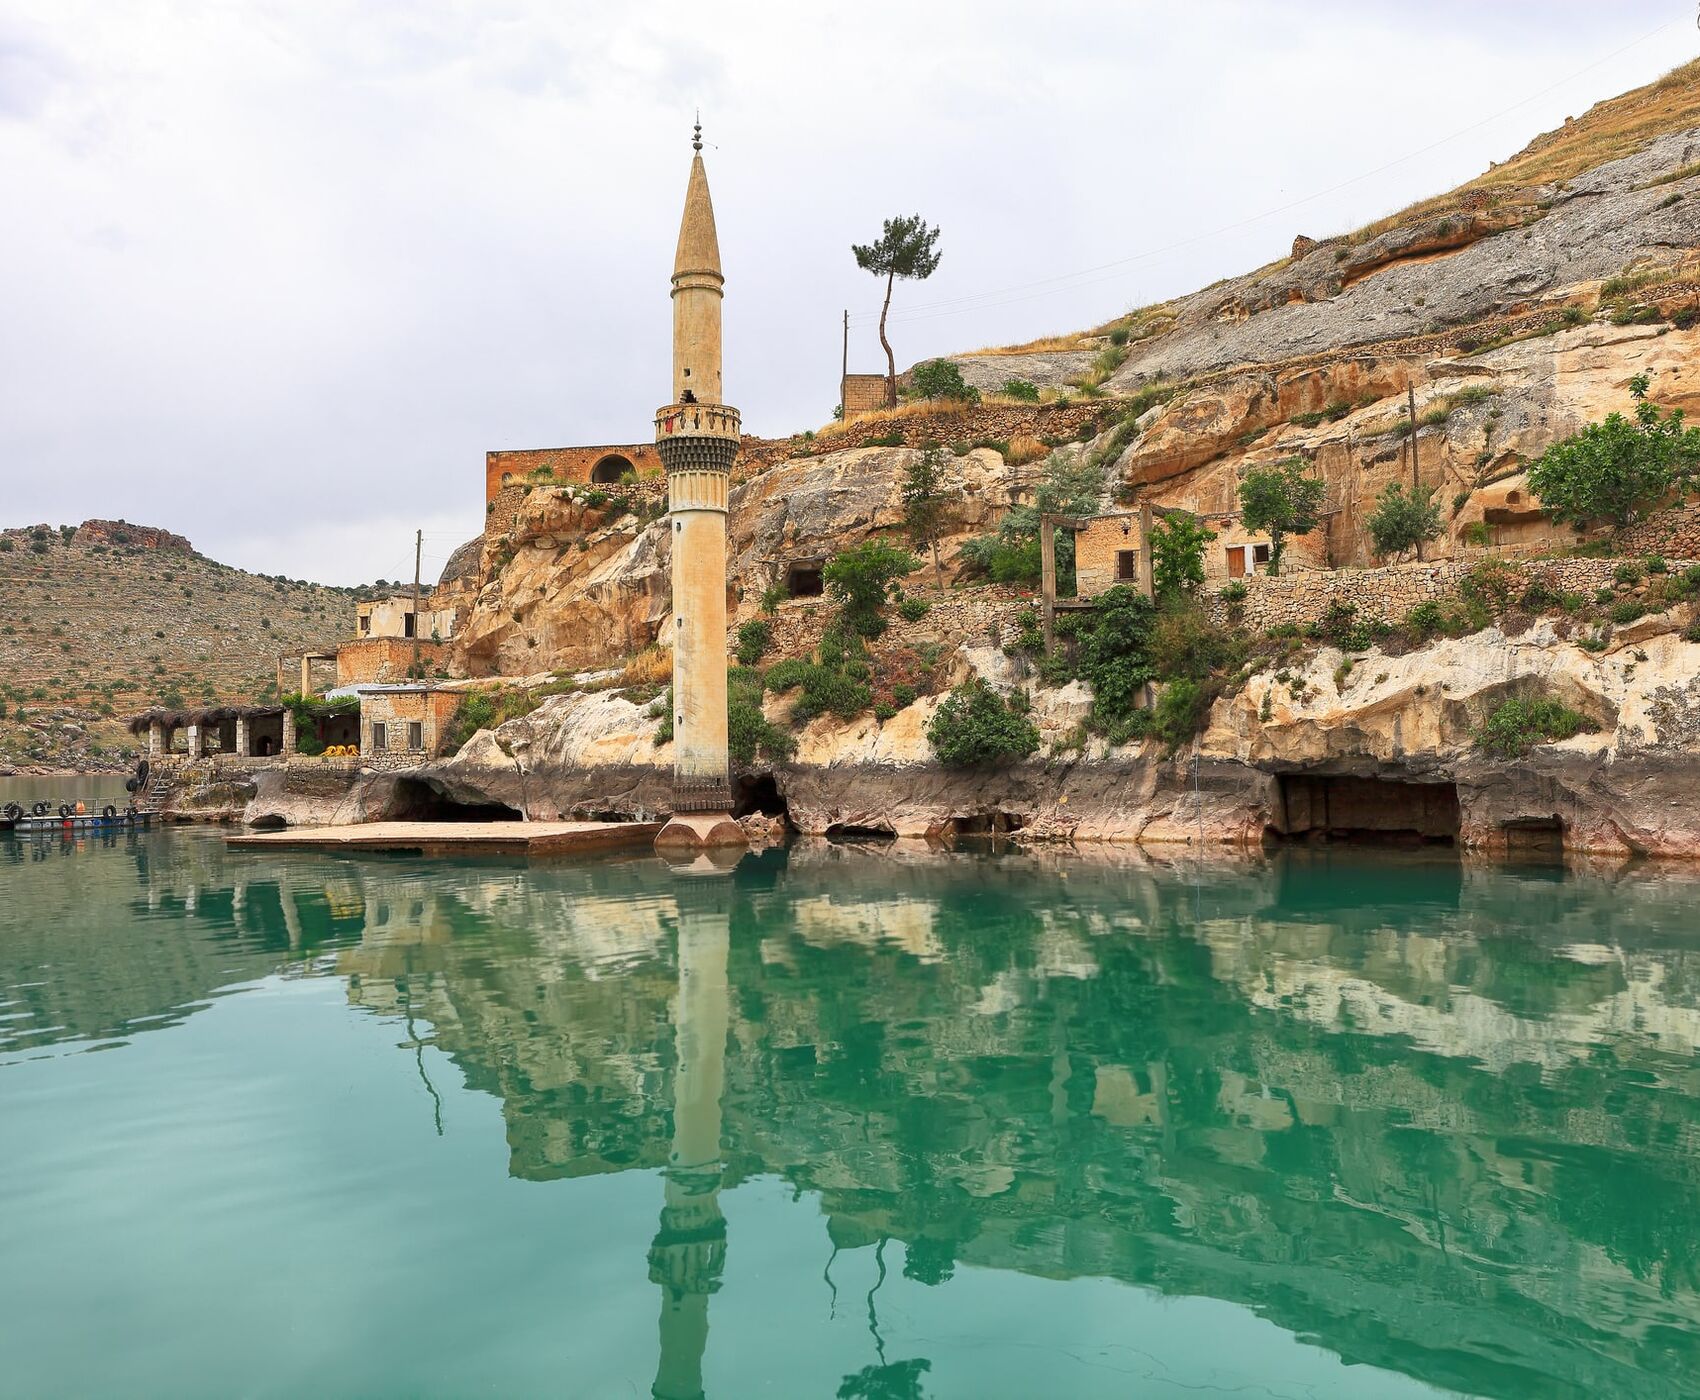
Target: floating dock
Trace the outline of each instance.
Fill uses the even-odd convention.
[[[484,822],[385,822],[240,833],[226,837],[228,847],[249,850],[310,850],[331,853],[374,851],[426,855],[466,855],[551,856],[652,846],[662,822],[578,822],[488,821]]]

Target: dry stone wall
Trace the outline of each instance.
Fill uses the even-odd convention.
[[[1397,565],[1378,569],[1313,572],[1246,578],[1244,600],[1232,605],[1216,593],[1209,598],[1211,620],[1221,625],[1236,625],[1254,632],[1289,624],[1300,626],[1321,622],[1335,602],[1353,605],[1359,619],[1379,618],[1397,624],[1419,603],[1459,598],[1461,584],[1481,563],[1469,561],[1443,561],[1434,563]],[[1621,558],[1564,558],[1529,561],[1506,565],[1526,579],[1542,576],[1558,591],[1575,591],[1591,596],[1598,589],[1612,587]],[[1672,571],[1688,566],[1688,559],[1671,558],[1666,561]]]

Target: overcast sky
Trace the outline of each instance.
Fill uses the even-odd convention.
[[[426,531],[426,573],[482,525],[485,449],[643,440],[669,387],[669,274],[687,172],[690,117],[700,104],[727,278],[725,388],[752,432],[773,436],[826,422],[837,399],[842,309],[862,314],[851,340],[852,369],[883,369],[872,321],[879,290],[848,254],[892,213],[918,211],[942,227],[943,263],[930,282],[899,286],[892,335],[900,360],[1080,328],[1280,256],[1295,235],[1340,232],[1470,177],[1593,102],[1649,80],[1700,52],[1692,0],[1133,0],[820,4],[618,0],[0,0],[0,525],[118,516],[183,532],[207,555],[251,569],[342,583],[411,575],[413,529]]]

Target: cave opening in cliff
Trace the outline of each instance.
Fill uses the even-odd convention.
[[[1456,847],[1461,827],[1461,813],[1456,784],[1449,782],[1419,782],[1380,778],[1302,774],[1279,775],[1277,810],[1266,834],[1274,841]]]
[[[888,843],[896,839],[895,833],[890,827],[849,823],[833,823],[826,828],[825,835],[829,841],[842,844]]]
[[[772,773],[743,776],[736,780],[732,816],[739,818],[755,814],[783,819],[789,824],[789,807]]]
[[[524,820],[524,814],[512,807],[501,803],[472,803],[459,801],[448,796],[425,781],[405,777],[396,779],[395,805],[398,810],[398,819],[419,822],[491,822]]]
[[[951,834],[958,837],[995,837],[1004,836],[1021,829],[1024,821],[1020,815],[999,809],[967,816],[953,818],[950,823]]]
[[[789,565],[785,578],[787,595],[792,598],[818,597],[824,595],[824,582],[823,561],[795,561]]]

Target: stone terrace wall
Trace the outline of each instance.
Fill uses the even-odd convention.
[[[1380,618],[1397,624],[1419,603],[1431,600],[1451,600],[1459,596],[1461,582],[1480,564],[1476,561],[1444,561],[1432,563],[1397,565],[1378,569],[1299,573],[1273,577],[1262,575],[1243,580],[1247,594],[1237,613],[1215,593],[1208,598],[1211,620],[1222,625],[1237,624],[1257,633],[1289,623],[1301,627],[1323,620],[1335,600],[1355,606],[1359,619]],[[1580,592],[1590,596],[1598,589],[1612,586],[1621,558],[1561,558],[1506,564],[1526,579],[1545,575],[1558,590]],[[1667,562],[1673,571],[1686,566],[1687,560],[1671,558]]]
[[[1688,505],[1675,509],[1665,510],[1623,532],[1618,538],[1616,546],[1619,553],[1640,556],[1657,553],[1668,559],[1700,557],[1700,505]]]
[[[1108,422],[1118,410],[1117,401],[1108,398],[1053,405],[991,405],[893,418],[875,417],[844,424],[807,441],[799,437],[759,444],[746,437],[743,455],[736,470],[740,478],[781,460],[810,453],[818,455],[868,446],[874,440],[900,435],[905,446],[918,447],[932,441],[950,444],[982,440],[1006,441],[1022,433],[1041,439],[1074,439],[1085,426]]]
[[[1018,631],[1015,620],[1022,611],[1036,610],[1036,598],[1010,585],[992,585],[968,590],[908,589],[909,595],[930,603],[928,614],[913,622],[902,619],[894,607],[887,609],[888,628],[879,640],[879,647],[918,647],[930,642],[952,648],[960,644],[1001,646]],[[786,602],[766,618],[771,628],[771,641],[763,663],[811,654],[839,610],[837,603],[825,598]],[[735,645],[736,626],[730,630]]]

